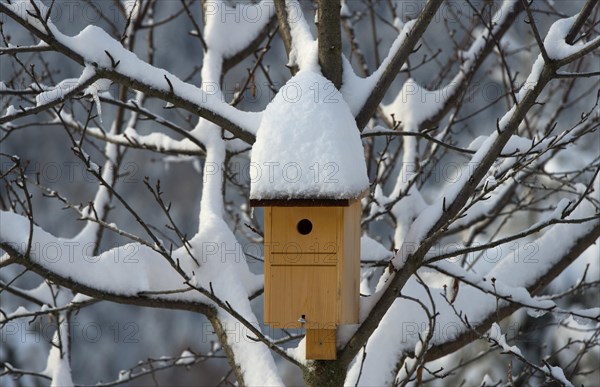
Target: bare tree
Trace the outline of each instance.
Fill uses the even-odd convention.
[[[526,1],[480,2],[333,0],[301,3],[285,0],[236,3],[186,0],[166,2],[151,0],[67,3],[11,0],[0,3],[2,127],[0,219],[1,277],[2,371],[0,381],[80,386],[72,355],[72,319],[102,301],[142,307],[189,311],[207,318],[215,344],[205,351],[194,350],[206,336],[204,330],[185,335],[188,350],[129,364],[106,387],[156,377],[164,370],[183,370],[214,359],[228,360],[221,382],[242,385],[281,385],[286,381],[276,364],[293,365],[309,386],[433,384],[440,379],[451,385],[593,384],[598,378],[600,319],[597,292],[600,281],[597,241],[600,237],[599,66],[599,8],[594,0],[580,2]],[[330,81],[354,115],[363,143],[371,188],[362,205],[362,224],[360,324],[338,328],[336,361],[305,361],[303,331],[271,331],[257,318],[264,286],[260,266],[263,223],[249,206],[249,153],[259,130],[265,105],[296,72],[319,72]],[[50,344],[45,371],[18,355],[25,347],[19,328],[54,321],[48,342],[36,342],[36,348]],[[84,178],[54,183],[38,167],[49,144],[59,144],[56,153]],[[93,11],[94,21],[71,36],[74,12]],[[154,166],[176,167],[181,164],[194,166],[174,174]]]

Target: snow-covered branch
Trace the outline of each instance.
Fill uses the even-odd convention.
[[[36,9],[46,9],[41,3],[34,7],[30,1],[20,1],[10,4],[0,3],[0,12],[5,14],[22,25],[55,50],[66,55],[80,64],[94,67],[99,78],[105,78],[143,92],[149,96],[160,98],[169,103],[205,118],[225,128],[239,138],[249,143],[254,142],[254,137],[260,116],[255,113],[243,112],[232,107],[223,100],[220,94],[214,93],[214,84],[212,90],[202,90],[188,83],[183,82],[179,78],[165,70],[153,66],[141,60],[137,56],[126,49],[103,30],[94,26],[89,26],[74,37],[69,37],[63,34],[52,24],[51,20],[43,21],[45,14],[42,10],[38,16]],[[0,124],[13,119],[1,118]]]
[[[212,0],[85,2],[84,16],[72,22],[81,9],[63,2],[10,0],[0,3],[0,53],[3,65],[0,86],[0,250],[3,350],[0,356],[0,385],[13,376],[23,384],[93,385],[79,368],[79,353],[96,360],[111,351],[110,362],[99,362],[100,385],[143,384],[165,376],[173,384],[188,369],[217,379],[197,379],[198,384],[285,385],[331,386],[348,385],[496,385],[556,383],[580,385],[597,376],[600,312],[593,301],[600,282],[597,258],[600,235],[600,156],[598,152],[598,28],[597,1],[587,0],[577,15],[566,4],[517,0],[460,4],[431,0],[423,2],[320,0],[317,7],[297,0],[228,1]],[[264,242],[270,237],[261,212],[249,204],[257,192],[265,197],[294,190],[341,195],[361,192],[371,189],[361,203],[359,324],[336,326],[337,360],[306,361],[308,334],[303,330],[269,329],[262,324],[263,292],[267,301],[273,290],[263,284]],[[117,323],[130,318],[169,333],[146,336],[144,345],[103,344],[93,350],[68,330],[77,320],[112,316]],[[46,322],[54,324],[41,344],[18,337],[20,325],[45,328]],[[154,318],[152,308],[186,311],[168,319]],[[523,349],[522,339],[544,344]],[[206,321],[206,331],[198,331],[198,321]],[[136,364],[124,359],[145,359]]]
[[[341,360],[349,363],[368,340],[396,299],[410,277],[418,268],[427,252],[444,231],[448,224],[455,218],[470,199],[481,181],[501,153],[505,145],[516,131],[528,112],[533,106],[546,85],[552,80],[554,72],[552,65],[544,63],[541,54],[535,63],[527,80],[518,95],[517,103],[498,122],[496,128],[492,129],[493,133],[480,147],[470,162],[475,168],[462,176],[452,189],[434,203],[421,212],[412,225],[407,235],[406,240],[418,246],[417,250],[405,256],[401,253],[396,256],[395,263],[396,269],[394,275],[385,283],[384,288],[379,294],[375,295],[376,301],[360,327],[348,342],[342,353]],[[558,25],[563,25],[564,21],[557,21]],[[565,35],[569,32],[564,30]]]
[[[396,77],[399,70],[404,64],[430,23],[442,3],[442,0],[428,0],[422,11],[417,19],[406,24],[391,48],[388,56],[382,63],[380,68],[367,79],[369,84],[367,88],[358,88],[366,99],[362,99],[350,104],[354,114],[356,115],[357,125],[360,130],[363,130],[368,121],[375,112],[386,92]],[[351,80],[354,75],[352,68],[346,65],[344,69],[344,78],[342,92],[348,101],[354,100],[343,90],[356,90],[355,86]]]

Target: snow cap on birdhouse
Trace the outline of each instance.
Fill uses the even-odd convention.
[[[369,185],[360,133],[350,109],[339,92],[332,83],[319,74],[307,71],[300,71],[283,86],[265,110],[252,150],[250,167],[251,187],[250,197],[252,201],[317,199],[332,200],[348,200],[359,198]]]

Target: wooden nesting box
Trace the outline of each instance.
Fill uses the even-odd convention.
[[[360,223],[360,198],[348,199],[335,199],[251,200],[251,205],[264,207],[265,229],[265,280],[264,313],[265,323],[275,328],[306,328],[306,359],[332,360],[336,358],[336,329],[339,324],[358,324],[359,312],[360,241],[361,234]]]

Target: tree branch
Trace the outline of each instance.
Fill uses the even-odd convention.
[[[228,71],[246,58],[251,54],[258,49],[262,41],[269,36],[269,31],[277,24],[277,20],[274,14],[270,19],[270,20],[267,24],[257,36],[256,38],[249,42],[247,46],[235,54],[230,56],[223,59],[223,74],[227,73]]]
[[[170,87],[160,89],[153,85],[147,83],[133,74],[125,74],[118,70],[118,66],[103,68],[97,66],[97,77],[105,78],[143,92],[148,96],[156,97],[204,118],[229,131],[235,136],[249,144],[253,143],[255,139],[252,126],[244,126],[246,120],[242,117],[254,114],[238,110],[219,99],[218,95],[209,95],[201,90],[176,78],[165,78]],[[28,30],[37,37],[45,42],[55,50],[67,56],[84,67],[88,61],[83,55],[59,41],[56,37],[49,33],[44,33],[29,24],[28,20],[23,19],[17,14],[5,3],[0,3],[0,12],[5,14]],[[188,93],[178,94],[178,87],[194,88],[196,91],[195,95],[201,98],[206,98],[208,103],[198,103],[190,98],[192,94]],[[0,124],[7,121],[0,118]],[[248,119],[249,123],[254,120]],[[140,60],[140,63],[147,63]],[[67,37],[63,39],[73,39]],[[154,69],[158,69],[148,64]]]
[[[156,296],[150,297],[126,295],[111,292],[95,288],[80,282],[74,278],[62,276],[47,269],[37,262],[39,261],[23,255],[9,243],[5,242],[0,242],[0,247],[4,250],[21,265],[43,277],[61,286],[67,287],[75,292],[84,294],[94,298],[111,301],[119,303],[158,308],[193,311],[207,315],[214,313],[214,307],[195,301],[184,301],[171,298]]]
[[[372,92],[356,117],[357,126],[361,132],[376,111],[385,94],[398,74],[399,70],[404,64],[429,25],[439,7],[441,6],[443,0],[428,0],[423,10],[416,21],[410,33],[402,43],[401,47],[396,52],[378,80]]]
[[[540,276],[534,285],[528,287],[528,291],[533,295],[539,295],[546,286],[572,263],[591,245],[600,237],[600,226],[597,226],[588,233],[573,241],[565,241],[566,243],[570,242],[571,248],[556,265],[554,265],[545,273]],[[426,358],[428,362],[435,360],[454,352],[468,344],[479,338],[479,337],[469,330],[459,336],[448,341],[441,343],[435,345],[428,350]],[[510,304],[492,313],[473,329],[482,335],[488,330],[494,322],[497,322],[509,316],[521,307],[517,304]]]
[[[318,0],[318,56],[323,75],[333,83],[335,87],[339,89],[342,83],[342,48],[340,18],[340,11],[341,7],[340,0]]]
[[[281,37],[288,56],[289,57],[292,48],[292,44],[291,29],[289,24],[287,7],[286,4],[286,0],[274,0],[276,15],[279,25],[279,33]]]
[[[466,92],[471,84],[471,82],[477,71],[488,57],[504,35],[512,25],[523,8],[521,2],[516,2],[510,9],[508,15],[498,15],[503,18],[501,24],[497,26],[493,26],[489,29],[490,35],[486,41],[482,49],[475,58],[473,63],[464,76],[463,81],[452,90],[452,94],[447,97],[440,110],[432,116],[423,121],[420,125],[419,129],[434,127],[455,105],[460,96]]]
[[[516,131],[530,109],[547,84],[552,80],[555,72],[554,64],[544,63],[543,67],[534,79],[527,79],[531,82],[535,82],[535,86],[523,85],[528,89],[522,89],[523,94],[518,104],[514,106],[504,117],[502,127],[498,125],[495,139],[488,147],[480,149],[472,161],[477,165],[466,181],[459,181],[460,189],[449,205],[445,205],[437,220],[427,231],[425,240],[421,241],[416,251],[408,256],[404,265],[399,272],[395,272],[394,276],[388,280],[388,284],[375,306],[342,351],[339,359],[345,364],[349,364],[371,335],[395,300],[409,278],[420,266],[426,254],[436,241],[442,234],[447,226],[457,215],[474,193],[480,182],[501,153],[507,142]]]
[[[567,44],[573,44],[577,35],[591,14],[594,7],[598,4],[598,0],[587,0],[585,4],[580,11],[576,20],[571,29],[567,35],[565,40]]]
[[[41,104],[28,108],[23,108],[18,112],[0,117],[0,124],[2,124],[28,116],[37,114],[52,108],[63,103],[67,100],[82,93],[85,89],[97,80],[100,77],[96,75],[82,82],[63,95],[46,103]]]

